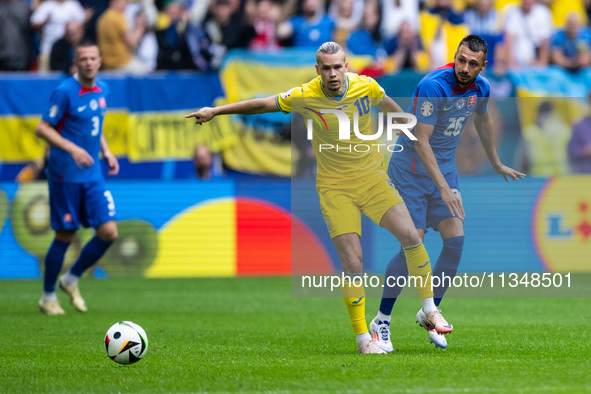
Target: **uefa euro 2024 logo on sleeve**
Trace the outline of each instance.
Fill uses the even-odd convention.
[[[375,142],[381,138],[385,130],[387,142],[390,142],[397,138],[398,134],[402,133],[415,142],[418,139],[410,132],[415,126],[417,122],[415,115],[409,113],[399,112],[385,114],[380,112],[378,116],[378,126],[375,134],[365,134],[360,132],[359,123],[359,112],[353,112],[353,119],[352,123],[349,115],[342,109],[347,105],[331,109],[324,108],[319,110],[315,110],[309,106],[303,108],[307,110],[309,116],[306,122],[307,136],[308,140],[312,140],[313,136],[313,122],[317,123],[321,129],[328,131],[327,115],[335,116],[338,123],[338,140],[346,143],[352,141],[351,129],[358,140]],[[369,143],[363,143],[343,145],[336,144],[321,143],[318,148],[320,153],[324,150],[367,152],[373,149],[377,149],[379,153],[381,149],[387,150],[392,153],[402,151],[403,147],[399,144]]]

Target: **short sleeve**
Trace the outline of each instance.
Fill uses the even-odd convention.
[[[42,120],[44,120],[51,124],[54,127],[56,127],[65,115],[68,109],[69,105],[69,100],[67,95],[65,91],[61,89],[57,89],[53,91],[50,100],[49,105],[42,115]]]
[[[303,97],[303,91],[301,87],[296,87],[284,92],[279,94],[275,96],[276,105],[282,112],[287,113],[292,113],[292,98],[297,97]]]
[[[490,96],[490,84],[485,79],[484,82],[482,89],[482,96],[478,98],[479,101],[477,109],[476,108],[475,113],[479,115],[483,115],[487,113],[488,109],[488,103]]]
[[[558,31],[552,36],[551,43],[551,47],[554,48],[560,48],[563,44],[564,40],[564,36],[562,31]]]
[[[39,24],[45,22],[50,12],[50,7],[49,3],[41,3],[37,9],[31,14],[30,21],[33,24]]]
[[[445,93],[438,84],[431,80],[427,80],[420,84],[416,97],[414,98],[415,102],[413,105],[414,110],[417,121],[436,126],[438,118],[438,109],[443,97],[445,97]]]

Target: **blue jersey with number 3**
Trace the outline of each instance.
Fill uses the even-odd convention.
[[[64,81],[53,91],[48,108],[42,115],[42,119],[49,123],[66,139],[86,150],[94,158],[94,163],[91,167],[79,168],[69,153],[61,149],[51,146],[47,167],[49,181],[80,183],[99,181],[103,179],[99,158],[101,137],[104,117],[106,108],[107,85],[97,80],[95,86],[91,89],[83,87],[75,77],[70,77]]]
[[[429,141],[442,174],[450,173],[456,171],[455,162],[455,153],[461,133],[465,126],[469,117],[474,113],[481,115],[487,112],[487,105],[490,94],[490,84],[484,77],[478,75],[475,81],[467,88],[461,88],[457,84],[453,68],[454,64],[450,63],[431,72],[420,81],[414,94],[408,112],[414,114],[419,122],[434,125],[434,131]],[[392,163],[404,169],[421,173],[427,173],[414,148],[414,141],[403,135],[398,138],[397,143],[403,146],[402,152],[393,154],[391,158]]]

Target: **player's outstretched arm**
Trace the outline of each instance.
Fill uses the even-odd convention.
[[[435,126],[420,122],[417,122],[414,133],[417,140],[414,145],[416,151],[422,163],[439,190],[442,199],[452,214],[463,220],[465,216],[461,198],[452,191],[440,170],[429,141]]]
[[[41,120],[35,130],[36,136],[44,140],[51,145],[66,151],[71,155],[79,168],[88,167],[92,166],[94,163],[92,156],[82,148],[70,141],[62,137],[48,121]]]
[[[502,164],[498,156],[494,142],[494,132],[492,120],[488,112],[483,115],[475,115],[474,121],[477,132],[490,162],[496,172],[503,176],[508,183],[508,177],[514,180],[523,179],[526,175]]]
[[[119,165],[118,160],[112,153],[109,148],[104,134],[101,134],[101,150],[103,157],[107,163],[109,169],[108,171],[108,175],[117,175],[119,171]]]
[[[195,118],[195,123],[200,125],[212,119],[217,115],[234,114],[242,114],[244,115],[259,114],[271,112],[278,112],[279,110],[276,103],[276,96],[268,96],[270,97],[262,98],[252,99],[224,105],[216,107],[204,107],[193,113],[184,116],[187,118]]]

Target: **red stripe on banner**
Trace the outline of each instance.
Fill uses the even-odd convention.
[[[242,199],[236,199],[236,237],[237,267],[236,271],[238,276],[286,275],[290,273],[291,258],[290,254],[291,250],[290,245],[291,225],[290,214],[261,201]]]

